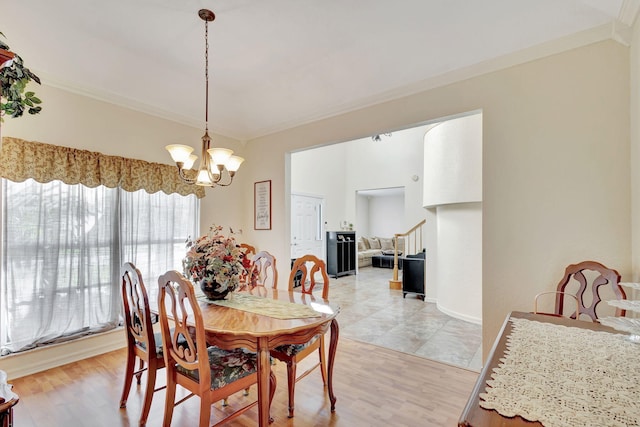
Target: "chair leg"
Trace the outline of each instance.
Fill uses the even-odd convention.
[[[269,404],[269,414],[270,412],[271,406],[276,389],[277,383],[276,377],[272,369],[270,372],[270,383]],[[269,423],[273,423],[274,419],[269,415]]]
[[[322,377],[323,383],[326,387],[327,383],[327,368],[325,346],[325,339],[324,335],[321,335],[320,340],[319,351],[319,355],[320,369]]]
[[[176,389],[176,385],[175,378],[169,378],[170,374],[171,373],[167,372],[167,384],[166,389],[164,417],[163,423],[163,427],[170,427],[171,423],[174,406],[175,401]]]
[[[138,372],[136,375],[137,380],[137,384],[140,385],[141,383],[141,378],[145,363],[143,359],[140,359],[139,367]]]
[[[132,349],[129,349],[127,357],[125,372],[125,376],[123,388],[121,397],[120,402],[120,408],[125,408],[132,383],[132,382],[136,356]]]
[[[287,369],[288,391],[288,417],[291,418],[294,416],[294,401],[296,378],[296,374],[297,364],[295,360],[291,360],[287,362]]]
[[[157,362],[150,362],[148,368],[147,384],[145,393],[144,398],[143,406],[139,422],[139,426],[145,426],[146,422],[150,409],[155,389],[155,385],[157,373]]]
[[[228,406],[228,397],[226,398],[224,398],[222,402],[222,406],[224,407]],[[250,387],[248,387],[244,390],[243,394],[244,396],[248,396],[249,394]]]
[[[201,395],[200,400],[200,410],[199,427],[209,427],[210,425],[211,407],[211,403],[208,399],[204,399]]]

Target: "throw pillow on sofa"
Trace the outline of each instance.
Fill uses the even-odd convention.
[[[381,245],[381,249],[384,251],[391,250],[392,252],[394,248],[393,244],[393,240],[392,238],[388,238],[378,237],[378,239]]]
[[[363,237],[360,237],[358,240],[358,250],[360,251],[364,251],[370,249],[367,239]]]
[[[381,245],[379,240],[378,239],[374,237],[375,238],[366,238],[366,239],[368,242],[370,249],[381,249]]]

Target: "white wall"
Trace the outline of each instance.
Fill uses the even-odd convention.
[[[370,231],[369,216],[369,197],[362,195],[358,194],[356,197],[356,223],[358,226],[357,232],[357,236],[372,236]]]
[[[400,216],[391,220],[396,233],[406,231],[424,218],[424,213],[421,206],[423,157],[422,139],[429,126],[423,125],[395,132],[389,137],[383,136],[381,141],[374,142],[369,136],[344,143],[328,145],[291,154],[291,191],[296,192],[320,194],[327,198],[326,209],[327,228],[333,230],[339,230],[341,221],[353,223],[358,235],[371,235],[373,225],[370,221],[365,232],[359,223],[359,213],[356,208],[356,191],[362,190],[398,187],[405,187],[405,196]],[[314,170],[327,171],[321,175],[310,173]],[[410,179],[414,174],[419,177],[418,183]]]
[[[365,236],[385,237],[390,238],[396,233],[401,233],[406,231],[406,227],[404,217],[405,199],[403,194],[396,196],[378,196],[369,198],[369,234]]]
[[[436,207],[436,239],[426,240],[427,254],[426,268],[432,272],[427,283],[426,296],[429,301],[435,301],[440,310],[452,316],[477,323],[482,323],[482,124],[482,114],[475,113],[446,121],[429,130],[424,137],[425,172],[424,201],[425,207]]]
[[[437,286],[437,306],[443,312],[457,318],[475,323],[482,324],[482,283],[480,279],[482,270],[482,203],[461,203],[442,205],[436,208],[438,217],[437,250],[438,255],[437,263],[430,259],[431,250],[427,252],[427,269],[436,268],[436,280],[427,284],[427,295],[431,297],[430,292]],[[491,343],[484,343],[484,346],[491,346]]]
[[[340,230],[341,221],[355,222],[355,218],[346,218],[345,205],[346,197],[344,193],[346,176],[353,167],[347,157],[345,147],[339,143],[292,154],[291,177],[292,186],[291,191],[294,193],[320,196],[325,198],[324,218],[326,223],[326,230]]]
[[[399,187],[405,188],[404,213],[398,232],[404,232],[425,218],[421,201],[422,197],[423,145],[422,141],[428,125],[417,125],[410,127],[405,126],[403,130],[394,130],[391,136],[382,136],[382,141],[372,141],[370,136],[353,140],[346,144],[347,157],[351,159],[352,169],[348,175],[345,183],[346,194],[350,194],[346,204],[347,216],[355,218],[355,200],[352,195],[358,190],[377,189]],[[417,182],[410,179],[414,174],[419,177]]]
[[[478,202],[482,200],[482,115],[478,113],[445,121],[431,129],[426,134],[424,140],[424,196],[423,203],[425,207],[429,207],[454,203]]]

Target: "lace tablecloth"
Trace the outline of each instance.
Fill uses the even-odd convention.
[[[198,298],[209,303],[267,316],[280,319],[289,319],[319,317],[321,313],[317,312],[310,306],[283,301],[240,293],[231,293],[227,299],[221,300],[209,300],[203,295],[198,295]]]
[[[505,354],[487,382],[485,393],[480,393],[480,407],[487,409],[494,409],[503,416],[512,417],[518,415],[529,421],[538,421],[547,427],[604,426],[640,426],[640,346],[625,339],[625,335],[538,322],[524,319],[512,318],[512,332],[508,338]]]

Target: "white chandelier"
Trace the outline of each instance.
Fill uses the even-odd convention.
[[[178,144],[168,145],[166,147],[177,166],[180,177],[185,183],[212,187],[230,185],[236,172],[239,168],[244,159],[234,155],[232,150],[224,148],[210,148],[211,139],[208,134],[208,109],[209,99],[208,54],[208,23],[216,18],[212,11],[202,8],[198,13],[199,17],[205,22],[205,74],[206,92],[205,115],[205,133],[202,138],[202,144],[201,159],[197,174],[184,171],[190,171],[198,156],[191,154],[194,150],[192,147]]]

